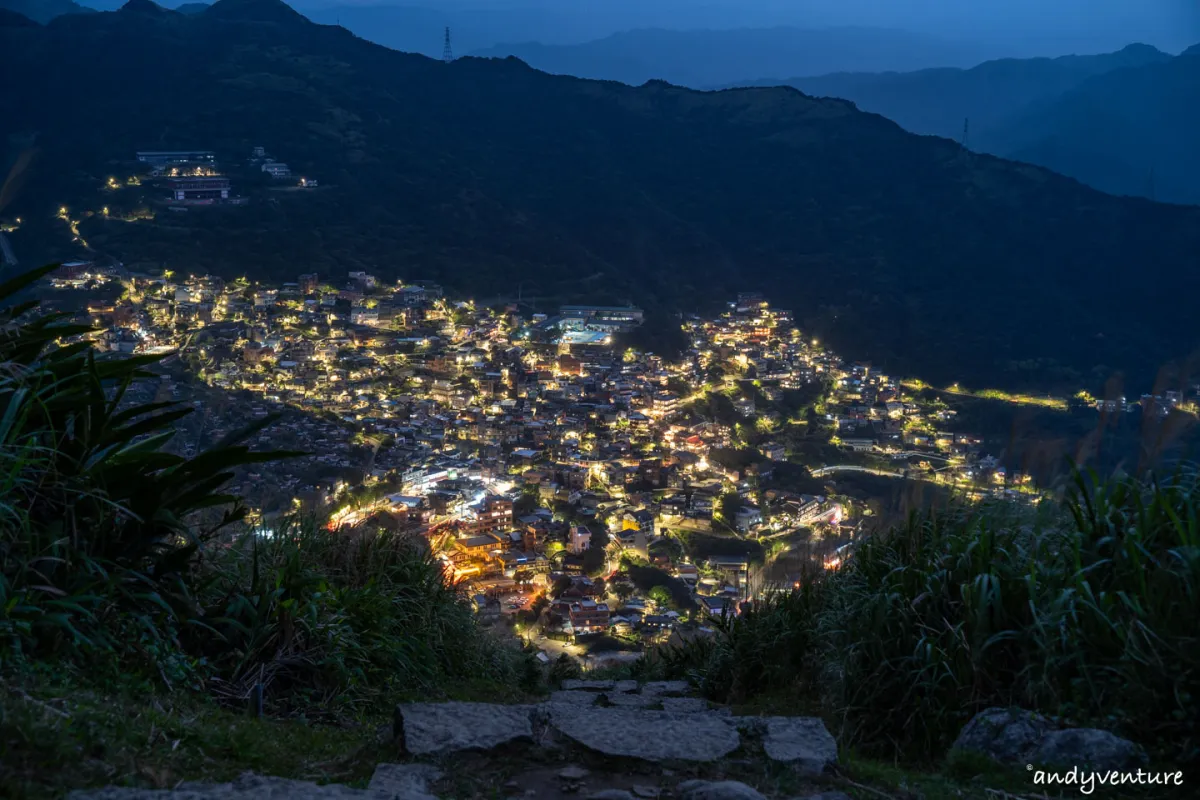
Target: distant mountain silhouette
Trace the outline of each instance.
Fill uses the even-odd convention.
[[[67,14],[95,13],[93,9],[82,6],[70,0],[0,0],[0,9],[15,12],[41,24],[45,24],[57,17]]]
[[[161,15],[175,13],[155,3],[151,0],[128,0],[119,8],[117,13],[130,14],[138,14]]]
[[[175,10],[183,14],[194,14],[202,12],[208,9],[210,4],[197,2],[190,3],[185,3],[177,7]]]
[[[849,69],[872,71],[917,69],[934,66],[971,66],[986,57],[978,48],[906,31],[852,27],[817,30],[782,27],[761,29],[709,30],[677,30],[643,29],[614,34],[605,38],[576,45],[503,44],[470,53],[482,57],[517,57],[538,69],[557,74],[617,81],[637,85],[651,79],[662,79],[675,84],[697,88],[756,78],[763,75],[815,75]]]
[[[1120,68],[1170,60],[1171,56],[1147,45],[1134,44],[1117,53],[1089,56],[1065,56],[1057,58],[1007,59],[988,61],[968,69],[939,68],[908,72],[866,73],[840,73],[811,77],[758,80],[736,84],[742,86],[790,85],[814,96],[845,98],[853,101],[860,109],[885,115],[912,132],[959,139],[967,118],[977,133],[1005,121],[1035,103],[1056,97],[1091,77]]]
[[[339,28],[310,23],[269,0],[223,0],[199,14],[116,13],[68,15],[47,26],[0,27],[0,75],[21,74],[0,93],[0,142],[29,142],[25,182],[3,211],[26,220],[9,238],[25,263],[80,254],[55,211],[70,207],[91,247],[133,266],[287,280],[304,271],[335,277],[360,268],[390,279],[430,278],[482,299],[524,293],[558,301],[638,302],[654,312],[716,309],[736,290],[763,290],[810,331],[849,356],[932,381],[1006,387],[1102,381],[1116,370],[1148,382],[1167,359],[1190,356],[1199,339],[1191,314],[1200,285],[1200,209],[1112,197],[1040,168],[973,153],[946,139],[917,136],[841,100],[812,98],[788,87],[697,92],[657,82],[638,87],[549,75],[513,60],[462,58],[450,64],[373,45]],[[248,204],[171,213],[154,202],[164,190],[149,183],[111,193],[103,188],[109,176],[134,174],[136,150],[212,148]],[[315,192],[276,192],[245,159],[257,145],[321,184]],[[147,205],[158,214],[153,220],[120,221],[122,209]]]
[[[1152,196],[1160,201],[1200,204],[1200,47],[1194,47],[1177,57],[1117,70],[1093,77],[1050,101],[1039,103],[995,127],[980,144],[990,151],[1046,166],[1113,194]]]
[[[785,84],[816,96],[846,98],[862,109],[884,115],[913,132],[961,140],[966,120],[969,148],[1045,166],[1111,193],[1146,196],[1174,202],[1200,203],[1200,165],[1197,144],[1200,131],[1200,49],[1175,57],[1143,44],[1133,44],[1116,53],[1048,59],[1007,59],[987,62],[970,69],[934,69],[905,73],[846,73],[807,78],[755,81],[740,85],[760,86]]]
[[[26,27],[31,26],[36,27],[38,23],[22,14],[5,8],[0,8],[0,27]]]
[[[218,0],[203,12],[206,18],[235,22],[241,21],[252,22],[267,22],[280,24],[308,26],[312,24],[302,15],[280,0]]]

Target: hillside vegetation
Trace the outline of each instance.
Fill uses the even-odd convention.
[[[1111,194],[1150,197],[1164,202],[1200,204],[1200,193],[1196,189],[1200,166],[1193,146],[1200,124],[1194,108],[1200,107],[1200,45],[1174,57],[1147,45],[1131,45],[1118,52],[1098,55],[988,61],[970,69],[930,69],[911,72],[851,73],[750,82],[744,85],[767,86],[783,83],[817,96],[851,99],[861,109],[886,116],[911,131],[963,141],[964,132],[972,149],[1043,166]]]
[[[241,443],[250,430],[188,460],[165,452],[174,422],[189,410],[170,404],[124,406],[121,395],[154,359],[101,357],[82,339],[88,330],[16,302],[0,314],[0,634],[8,645],[0,653],[0,783],[19,797],[46,797],[77,786],[124,782],[162,787],[199,776],[226,779],[247,768],[296,777],[360,781],[385,754],[373,730],[394,700],[448,697],[498,701],[539,691],[558,674],[480,631],[469,608],[419,542],[385,532],[334,533],[301,519],[264,530],[247,524],[246,508],[219,490],[240,465],[289,455],[248,451]],[[1187,470],[1158,479],[1080,477],[1065,499],[1030,510],[999,503],[930,512],[861,540],[842,569],[809,576],[796,592],[768,597],[742,616],[720,621],[715,634],[653,652],[632,668],[637,677],[686,677],[712,700],[777,714],[820,713],[847,749],[888,761],[936,767],[953,737],[974,712],[992,705],[1015,705],[1114,730],[1147,746],[1159,762],[1192,765],[1200,752],[1200,624],[1195,613],[1200,576],[1200,481]],[[45,269],[0,286],[0,301],[8,301]]]
[[[1169,61],[1171,56],[1147,45],[1131,45],[1118,52],[1096,55],[1022,59],[1009,58],[987,61],[967,69],[941,67],[914,71],[838,72],[825,75],[748,82],[742,85],[769,86],[784,83],[817,97],[836,97],[851,100],[860,108],[892,119],[911,132],[961,140],[965,121],[970,119],[970,141],[986,140],[988,133],[1039,102],[1051,101],[1089,79],[1119,69]]]
[[[811,575],[798,592],[776,596],[744,615],[724,621],[717,636],[664,650],[641,665],[645,673],[692,679],[712,698],[766,709],[785,704],[820,712],[833,723],[842,742],[878,756],[926,763],[939,760],[967,721],[978,711],[994,706],[1033,709],[1078,723],[1115,731],[1146,745],[1157,760],[1194,765],[1200,758],[1200,624],[1195,613],[1200,581],[1200,478],[1190,469],[1159,479],[1118,477],[1105,481],[1081,472],[1063,500],[1032,511],[1002,502],[914,514],[907,523],[862,540],[840,571]]]
[[[634,303],[665,310],[703,310],[736,291],[764,289],[808,330],[850,355],[933,382],[994,386],[1099,385],[1116,371],[1147,387],[1165,362],[1190,355],[1197,341],[1187,313],[1200,276],[1191,266],[1200,243],[1200,211],[1108,197],[1044,170],[967,152],[954,142],[910,135],[883,118],[784,88],[697,92],[655,82],[639,87],[547,75],[514,60],[459,59],[451,65],[369,44],[341,29],[312,24],[276,0],[223,0],[197,15],[169,13],[141,0],[118,12],[62,16],[45,27],[0,27],[0,71],[24,76],[0,94],[0,127],[13,165],[0,214],[24,220],[10,238],[21,260],[81,255],[57,211],[66,206],[89,245],[132,266],[292,280],[301,271],[336,276],[361,268],[387,278],[431,278],[476,297],[525,296]],[[137,149],[213,148],[250,204],[174,213],[154,204],[162,189],[124,185]],[[273,192],[244,165],[255,145],[322,183],[316,192]],[[117,191],[102,188],[113,175],[121,178]],[[156,212],[153,220],[131,213],[141,207]]]
[[[165,452],[175,422],[192,410],[173,403],[122,405],[122,395],[157,357],[106,358],[85,340],[71,341],[88,331],[55,315],[37,315],[32,303],[17,303],[0,312],[0,635],[0,680],[20,697],[23,685],[77,685],[102,696],[136,688],[131,697],[165,693],[207,715],[220,706],[304,715],[311,720],[351,720],[396,698],[435,695],[482,680],[513,689],[529,678],[525,655],[482,634],[466,604],[422,544],[394,534],[332,532],[304,519],[263,529],[247,524],[247,510],[240,499],[220,492],[239,466],[286,457],[286,452],[252,452],[239,443],[255,431],[247,430],[188,460]],[[27,735],[22,716],[0,713],[0,785],[32,787],[55,777],[43,771],[53,749]],[[0,286],[0,303],[47,271],[43,268]],[[129,699],[132,716],[148,713]]]

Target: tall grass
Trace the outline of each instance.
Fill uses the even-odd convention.
[[[806,662],[815,645],[814,626],[816,583],[809,582],[796,592],[771,594],[741,615],[724,615],[713,622],[717,635],[693,637],[677,645],[660,648],[646,659],[641,669],[647,677],[686,678],[696,685],[704,696],[733,703],[743,703],[765,690],[783,687],[795,688],[794,684],[807,682]]]
[[[313,701],[338,707],[361,706],[387,695],[430,695],[457,681],[480,679],[516,683],[525,656],[480,632],[471,609],[421,542],[393,532],[332,532],[307,520],[294,520],[281,525],[269,539],[249,534],[215,557],[201,572],[206,622],[217,635],[195,636],[185,643],[189,651],[202,655],[211,666],[214,687],[223,697],[246,698],[254,684],[262,684],[267,695],[286,703]]]
[[[1107,481],[1081,472],[1064,500],[1031,510],[1000,502],[913,515],[905,523],[860,542],[852,559],[841,570],[809,581],[801,594],[769,600],[747,616],[721,624],[712,642],[682,646],[662,655],[660,662],[676,672],[691,672],[711,696],[740,702],[748,695],[798,689],[836,723],[846,741],[870,752],[919,758],[938,758],[974,712],[993,705],[1025,707],[1117,731],[1179,761],[1194,762],[1200,754],[1200,486],[1195,470],[1183,470],[1167,479],[1117,477]]]
[[[239,702],[258,687],[280,707],[357,707],[387,694],[428,694],[456,680],[515,680],[528,675],[521,653],[497,645],[477,629],[468,607],[420,544],[393,533],[334,534],[307,520],[286,521],[269,539],[245,531],[246,506],[221,490],[242,465],[288,457],[289,453],[251,451],[243,442],[272,420],[268,418],[190,459],[168,451],[176,422],[192,410],[173,403],[124,403],[128,388],[148,373],[156,357],[111,358],[97,353],[84,336],[91,331],[56,314],[38,315],[35,303],[16,303],[0,311],[0,673],[35,662],[71,665],[89,674],[144,673],[171,688],[205,689]],[[51,269],[47,266],[0,286],[0,301],[8,301]]]

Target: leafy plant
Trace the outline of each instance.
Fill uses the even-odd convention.
[[[742,616],[718,620],[713,635],[666,647],[646,659],[643,669],[675,677],[688,677],[713,699],[741,703],[778,692],[802,697],[837,723],[844,740],[866,752],[920,759],[940,759],[964,723],[988,706],[1018,706],[1115,731],[1146,744],[1171,760],[1191,763],[1200,754],[1200,479],[1190,467],[1167,477],[1101,479],[1081,471],[1064,499],[1030,509],[1001,501],[912,514],[906,522],[859,541],[852,558],[837,572],[809,576],[796,592],[772,596]]]
[[[222,530],[243,519],[247,511],[238,498],[220,492],[239,466],[288,456],[282,452],[252,452],[243,442],[269,422],[269,418],[190,459],[167,452],[176,422],[192,411],[176,403],[124,404],[131,383],[152,374],[148,370],[161,356],[108,357],[98,354],[87,337],[93,329],[69,322],[64,314],[38,314],[35,301],[14,303],[0,314],[0,632],[13,643],[7,657],[85,649],[148,653],[140,635],[171,648],[179,626],[201,624],[187,577],[201,552]],[[7,301],[56,267],[52,265],[25,274],[0,286],[0,301]]]

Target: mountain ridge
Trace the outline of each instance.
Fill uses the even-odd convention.
[[[470,55],[481,57],[517,56],[533,67],[552,73],[639,85],[652,78],[666,79],[674,84],[700,88],[766,75],[785,64],[812,75],[838,70],[842,64],[867,64],[869,69],[904,69],[977,63],[979,48],[907,31],[859,26],[846,26],[817,29],[777,26],[764,28],[672,30],[660,28],[635,28],[578,44],[545,44],[535,41],[504,43],[471,51]],[[736,73],[743,78],[728,77]]]
[[[14,12],[43,25],[60,16],[74,14],[94,14],[96,10],[78,4],[70,0],[0,0],[0,10]]]
[[[789,85],[813,95],[848,98],[862,109],[887,116],[913,132],[957,138],[964,119],[971,118],[977,125],[1006,117],[1038,100],[1051,98],[1077,85],[1090,77],[1124,67],[1169,60],[1171,56],[1151,46],[1134,43],[1117,52],[1087,56],[1069,55],[1052,58],[1017,59],[1007,58],[987,61],[967,69],[943,67],[908,72],[840,72],[821,76],[758,80],[738,83],[733,86]],[[919,103],[957,105],[955,110],[913,108]]]
[[[661,311],[707,309],[737,290],[769,290],[775,303],[793,307],[804,328],[855,357],[931,380],[1012,386],[1104,380],[1116,370],[1149,381],[1163,361],[1190,355],[1196,336],[1180,315],[1200,278],[1185,268],[1200,243],[1200,212],[1110,197],[1045,170],[967,151],[953,142],[906,133],[895,123],[842,102],[768,87],[705,93],[655,82],[640,87],[547,75],[515,59],[462,58],[450,64],[369,44],[338,27],[237,17],[258,7],[254,0],[222,0],[225,13],[68,16],[44,28],[0,28],[0,67],[31,66],[31,80],[0,96],[0,131],[10,141],[33,137],[39,156],[25,187],[1,213],[28,220],[12,238],[23,260],[34,258],[40,237],[63,237],[57,208],[93,209],[122,202],[153,204],[153,186],[104,194],[104,180],[142,148],[215,149],[252,200],[244,207],[199,209],[134,223],[88,216],[81,229],[92,246],[132,264],[290,279],[302,271],[334,276],[359,268],[390,278],[429,278],[477,296],[524,294],[602,302],[631,300]],[[322,183],[318,192],[290,194],[259,188],[239,164],[256,145]],[[1177,289],[1164,302],[1155,286],[1169,278]],[[87,83],[66,79],[84,64],[92,65]]]
[[[975,150],[1044,166],[1112,194],[1150,195],[1148,176],[1157,160],[1160,175],[1154,199],[1200,204],[1200,167],[1192,164],[1185,138],[1200,135],[1200,119],[1188,118],[1186,109],[1200,103],[1200,59],[1193,59],[1190,50],[1174,57],[1148,45],[1135,43],[1115,52],[1091,56],[1064,56],[1052,59],[998,59],[964,70],[948,68],[901,73],[839,73],[811,78],[792,78],[782,82],[812,94],[848,98],[862,110],[883,114],[913,132],[965,141]],[[1162,143],[1155,129],[1182,132],[1180,139]],[[1177,112],[1168,122],[1148,123],[1172,108]],[[1107,133],[1113,126],[1129,130],[1122,141]],[[766,78],[738,85],[772,85],[780,82]]]
[[[1195,47],[1167,61],[1131,66],[1089,78],[1050,102],[1034,106],[991,133],[984,144],[993,152],[1033,161],[1114,194],[1150,196],[1162,201],[1200,205],[1200,157],[1194,144],[1200,137],[1200,47]]]

